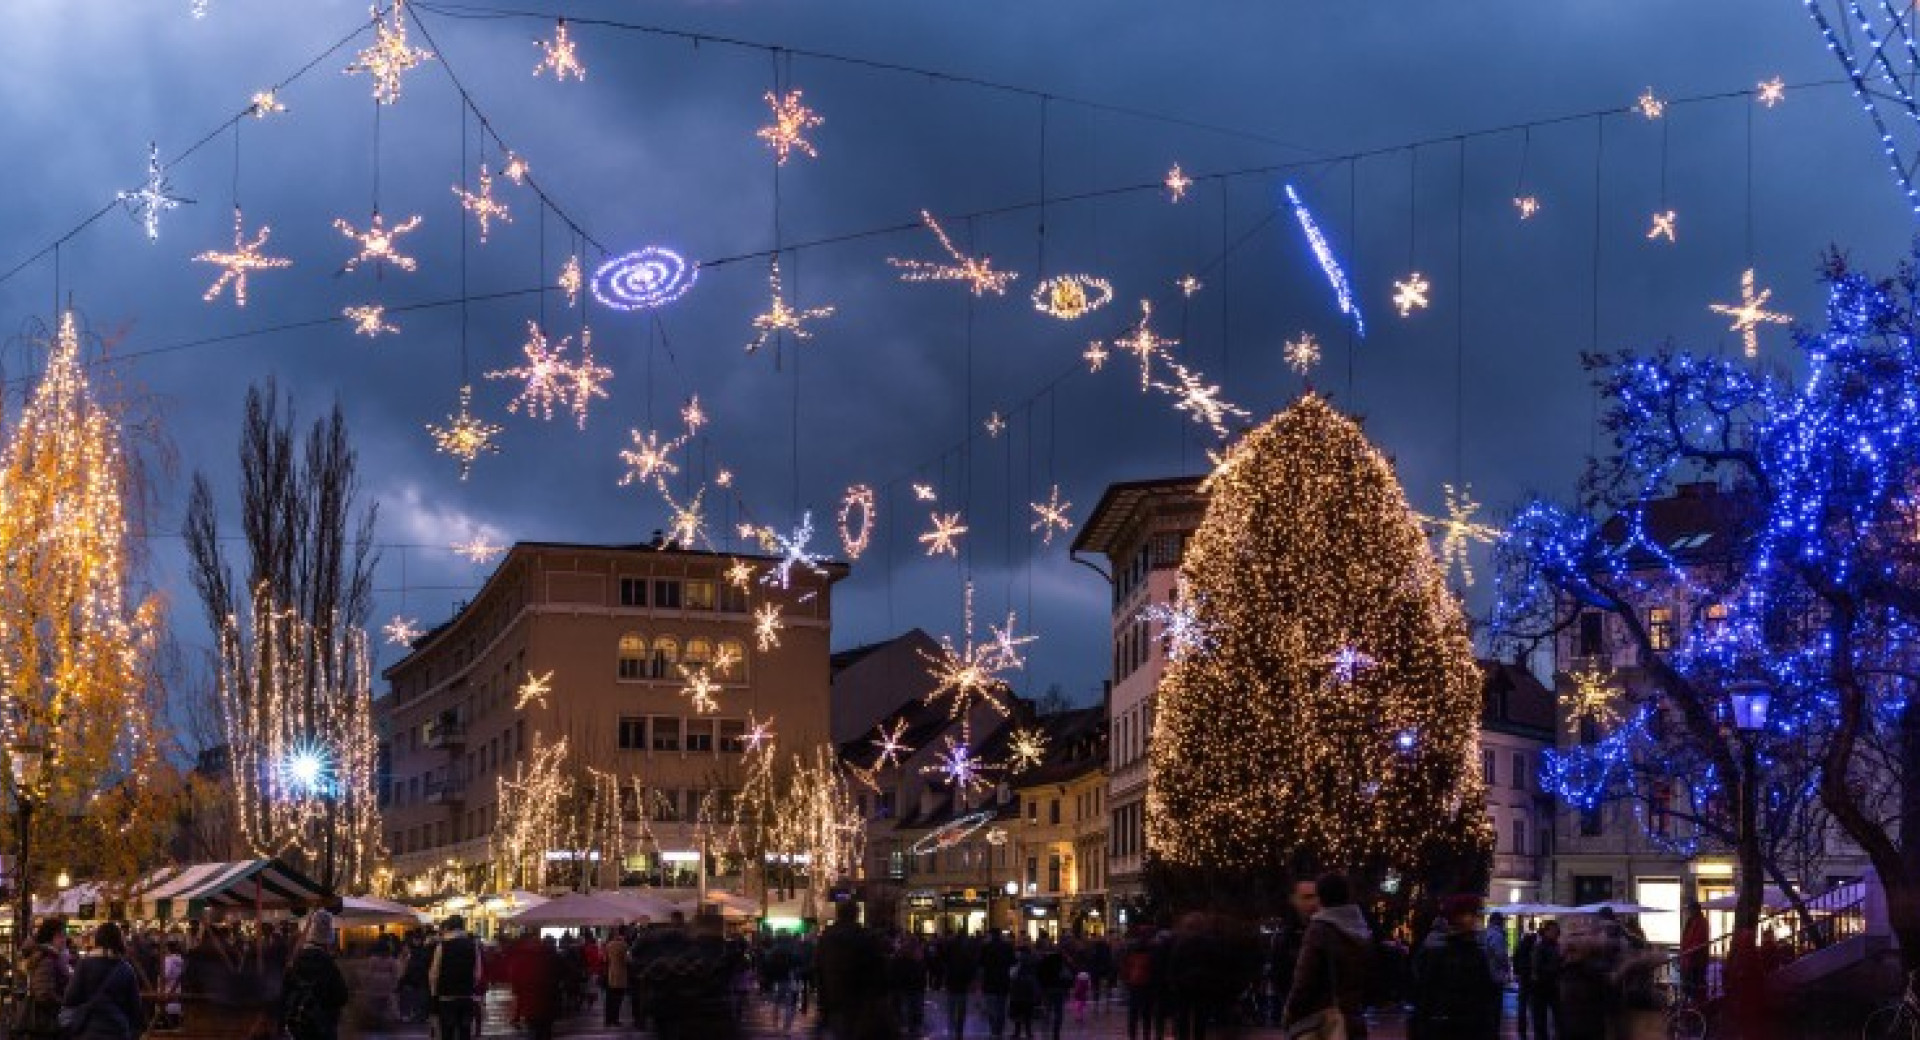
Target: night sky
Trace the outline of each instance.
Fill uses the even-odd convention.
[[[928,517],[907,483],[925,481],[972,526],[966,549],[985,618],[1014,607],[1039,634],[1023,686],[1092,698],[1108,669],[1106,584],[1028,532],[1029,508],[1056,480],[1080,520],[1109,482],[1199,471],[1212,437],[1140,384],[1124,356],[1092,375],[1076,360],[1088,341],[1121,333],[1147,296],[1178,358],[1261,418],[1300,392],[1278,355],[1283,341],[1311,330],[1327,348],[1313,377],[1395,457],[1416,508],[1439,511],[1442,483],[1468,483],[1494,516],[1528,491],[1567,494],[1593,436],[1580,350],[1678,343],[1710,351],[1740,349],[1708,304],[1733,298],[1748,265],[1789,314],[1818,316],[1817,260],[1834,243],[1870,269],[1889,270],[1913,231],[1868,123],[1844,86],[1795,89],[1773,110],[1743,98],[1674,106],[1659,123],[1627,115],[1579,119],[1467,141],[1462,192],[1460,133],[1625,106],[1646,87],[1668,99],[1834,79],[1840,72],[1798,0],[1167,3],[1073,0],[1044,3],[512,2],[512,6],[815,50],[1032,88],[1056,99],[809,57],[576,23],[584,84],[530,75],[552,21],[417,5],[443,61],[410,74],[400,104],[379,111],[379,206],[391,221],[420,213],[416,273],[337,273],[351,253],[333,218],[364,226],[375,198],[375,113],[367,78],[341,75],[366,32],[283,91],[281,116],[227,130],[171,171],[174,188],[197,203],[166,215],[156,245],[123,213],[111,211],[60,249],[58,290],[126,362],[110,372],[160,427],[150,565],[189,653],[207,645],[177,534],[192,471],[211,474],[235,530],[235,448],[245,387],[274,374],[307,419],[341,401],[361,454],[365,492],[382,506],[379,624],[397,612],[438,623],[484,576],[445,548],[458,539],[641,541],[666,522],[659,495],[617,485],[628,428],[675,432],[679,405],[696,391],[713,421],[676,482],[730,467],[751,519],[789,529],[810,508],[824,549],[845,487],[864,482],[880,491],[881,524],[836,602],[836,646],[960,624],[961,567],[914,544]],[[0,213],[0,270],[13,267],[142,179],[149,139],[174,157],[365,21],[361,0],[211,0],[202,20],[185,0],[11,0],[0,13],[0,78],[11,161]],[[456,405],[464,323],[458,305],[389,315],[403,333],[369,342],[337,322],[248,337],[236,334],[330,319],[346,304],[439,302],[461,295],[461,214],[449,186],[471,178],[482,147],[447,74],[452,70],[565,214],[614,253],[663,244],[707,263],[693,292],[651,319],[589,307],[596,357],[617,373],[585,429],[505,414],[513,389],[480,373],[516,363],[537,294],[469,304],[464,334],[478,410],[506,427],[503,449],[463,482],[422,430]],[[835,306],[808,342],[748,357],[752,317],[765,308],[776,199],[772,157],[756,137],[776,75],[823,115],[816,160],[796,156],[779,175],[779,234],[786,245],[911,224],[919,213],[1003,212],[947,224],[957,243],[1021,273],[1008,295],[974,301],[956,284],[901,284],[886,257],[939,258],[926,230],[869,236],[786,255],[787,290],[801,307]],[[515,219],[481,247],[468,225],[467,291],[505,294],[549,283],[576,239],[528,190],[496,182]],[[27,331],[49,318],[57,283],[50,255],[0,284],[9,408],[41,355]],[[246,309],[200,299],[216,272],[189,257],[230,244],[235,196],[293,268],[254,275]],[[1287,179],[1299,186],[1350,267],[1370,329],[1354,351],[1279,189]],[[1092,272],[1115,282],[1114,304],[1070,325],[1036,313],[1026,297],[1044,273]],[[1434,307],[1403,321],[1390,308],[1391,282],[1413,267],[1434,282]],[[1159,191],[1103,192],[1157,182],[1174,161],[1200,180],[1179,206]],[[1648,214],[1671,206],[1681,215],[1677,244],[1647,242]],[[582,316],[553,291],[543,305],[554,336],[576,331]],[[1768,329],[1763,357],[1790,364],[1787,333]],[[1523,158],[1539,216],[1517,220]],[[1290,164],[1299,168],[1216,180],[1203,174]],[[990,440],[980,425],[997,408],[1010,429]],[[1172,284],[1192,272],[1205,286],[1188,300]],[[741,514],[710,514],[722,540]],[[1376,149],[1356,166],[1324,159]]]

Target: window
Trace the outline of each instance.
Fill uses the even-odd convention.
[[[718,746],[721,753],[740,754],[745,752],[745,733],[746,729],[744,720],[734,719],[724,719],[719,722]]]
[[[1483,749],[1482,757],[1483,773],[1483,781],[1487,787],[1491,787],[1497,785],[1496,753],[1490,749]]]
[[[902,851],[895,849],[887,852],[887,873],[890,878],[896,880],[903,880],[906,876],[906,869],[905,856]]]
[[[690,580],[685,583],[684,605],[686,609],[711,611],[715,608],[716,598],[715,583],[707,580]]]
[[[1648,614],[1648,636],[1651,648],[1657,651],[1663,651],[1672,649],[1672,612],[1670,608],[1651,608]]]
[[[1026,865],[1026,886],[1029,891],[1037,890],[1038,878],[1038,857],[1028,857]]]
[[[680,719],[655,717],[652,726],[652,750],[671,752],[680,750]]]
[[[1516,816],[1511,823],[1512,853],[1517,856],[1528,856],[1527,835],[1527,824],[1525,818]]]
[[[690,638],[686,644],[684,654],[682,659],[687,666],[692,667],[704,666],[713,660],[713,651],[711,642],[703,638]]]
[[[1592,806],[1580,806],[1579,811],[1579,829],[1582,837],[1598,837],[1603,835],[1604,829],[1601,808],[1597,805]]]
[[[686,721],[686,751],[691,752],[711,753],[713,751],[714,729],[712,721],[696,719]]]
[[[653,819],[657,822],[673,821],[679,819],[679,791],[675,789],[656,789],[653,793]]]
[[[750,610],[748,590],[728,582],[719,587],[718,609],[723,612],[736,613],[746,613]]]
[[[654,606],[658,609],[679,609],[681,605],[681,583],[677,580],[656,580],[653,585]]]
[[[1512,753],[1511,764],[1510,786],[1515,789],[1526,790],[1529,786],[1529,780],[1526,753],[1517,751]]]
[[[622,680],[638,680],[646,677],[646,668],[647,644],[645,638],[636,633],[627,633],[620,638],[618,646],[618,678]]]
[[[618,740],[618,748],[622,750],[643,750],[645,746],[645,719],[641,717],[621,717],[619,721]]]
[[[1614,895],[1613,888],[1613,878],[1609,875],[1574,875],[1574,905],[1583,905],[1612,900]]]
[[[1597,657],[1604,653],[1604,617],[1598,611],[1585,611],[1580,614],[1575,654],[1582,657]]]
[[[1667,837],[1670,830],[1672,810],[1672,790],[1669,784],[1662,782],[1655,782],[1649,794],[1649,812],[1648,829],[1654,837]]]
[[[650,677],[656,679],[674,678],[674,670],[679,660],[679,645],[672,637],[661,637],[654,640],[652,650]]]
[[[1027,803],[1027,815],[1029,824],[1038,824],[1038,816],[1039,804],[1037,799],[1029,799]]]
[[[1061,821],[1060,799],[1055,798],[1050,801],[1049,816],[1049,823],[1058,825]]]
[[[1061,857],[1057,854],[1049,856],[1048,881],[1048,891],[1057,892],[1061,890],[1062,872],[1062,864]]]
[[[1728,618],[1728,609],[1724,604],[1716,603],[1706,607],[1704,614],[1705,628],[1709,634],[1719,633],[1725,628]]]
[[[628,578],[624,577],[619,580],[619,587],[620,605],[624,607],[645,607],[647,602],[647,580],[640,578]]]
[[[727,667],[717,669],[717,676],[722,679],[743,679],[746,657],[744,645],[740,640],[728,639],[720,643],[717,658],[730,662]]]

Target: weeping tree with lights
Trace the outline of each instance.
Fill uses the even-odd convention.
[[[329,887],[363,889],[383,857],[376,785],[377,749],[371,718],[371,652],[365,626],[370,610],[377,506],[358,509],[357,459],[340,408],[313,424],[301,445],[291,410],[272,381],[248,391],[239,452],[245,578],[237,582],[226,553],[210,481],[196,473],[184,524],[193,581],[217,640],[215,697],[231,766],[230,795],[238,837],[254,855],[288,856],[314,870]]]
[[[26,856],[12,879],[18,904],[16,928],[24,928],[32,863],[82,865],[109,882],[131,882],[163,844],[162,829],[171,822],[164,705],[154,668],[160,607],[157,597],[140,595],[133,582],[137,480],[121,421],[90,383],[81,359],[81,340],[72,314],[63,316],[44,371],[0,449],[0,746],[18,829],[6,849]]]
[[[1180,570],[1181,599],[1161,618],[1173,661],[1159,689],[1149,788],[1149,848],[1157,897],[1175,904],[1208,901],[1238,905],[1278,895],[1261,887],[1266,880],[1343,869],[1367,884],[1399,912],[1425,895],[1481,884],[1492,848],[1475,748],[1481,689],[1466,622],[1391,466],[1351,420],[1311,393],[1236,443],[1208,481],[1209,506]]]
[[[1577,508],[1536,501],[1522,508],[1503,547],[1496,630],[1518,641],[1551,637],[1587,610],[1603,612],[1637,655],[1649,689],[1630,709],[1629,721],[1668,718],[1698,759],[1693,780],[1729,808],[1742,870],[1736,909],[1737,946],[1751,942],[1762,904],[1764,802],[1805,769],[1831,822],[1865,853],[1887,891],[1890,919],[1908,969],[1920,968],[1920,704],[1915,640],[1920,624],[1920,253],[1883,281],[1854,270],[1836,252],[1823,265],[1829,296],[1824,330],[1796,330],[1797,373],[1764,371],[1743,360],[1669,350],[1588,358],[1606,405],[1609,452],[1591,461]],[[1730,490],[1732,546],[1723,565],[1703,571],[1646,532],[1649,504],[1702,480]],[[1652,753],[1629,739],[1570,749],[1559,768],[1579,798],[1587,772]],[[1692,615],[1674,652],[1658,647],[1645,610],[1665,601]],[[1759,692],[1770,697],[1763,717],[1751,712]]]

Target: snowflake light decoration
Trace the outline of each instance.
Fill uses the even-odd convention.
[[[502,171],[502,175],[517,186],[524,186],[527,178],[530,174],[530,165],[520,156],[510,152],[508,156],[508,160]]]
[[[270,226],[262,225],[251,242],[245,240],[242,211],[236,206],[234,213],[234,246],[231,252],[212,250],[203,252],[192,258],[197,262],[217,264],[223,271],[203,295],[203,301],[214,301],[230,283],[233,287],[233,297],[237,307],[246,307],[248,275],[255,271],[285,268],[291,265],[291,260],[264,254],[260,251],[272,233]]]
[[[911,282],[954,281],[967,283],[976,297],[991,293],[997,295],[1004,294],[1007,284],[1019,277],[1017,272],[993,270],[990,256],[971,257],[959,251],[931,212],[923,210],[921,214],[923,222],[935,235],[952,262],[940,263],[890,257],[887,263],[904,271],[900,279]]]
[[[159,239],[161,215],[193,201],[172,194],[172,189],[156,143],[150,143],[147,177],[140,189],[119,192],[117,198],[129,214],[140,222],[149,241],[154,242]]]
[[[752,566],[742,559],[735,558],[729,564],[724,573],[728,583],[737,588],[744,590],[749,586],[753,572]]]
[[[1204,286],[1200,279],[1190,273],[1176,280],[1175,285],[1185,297],[1190,298],[1198,293]]]
[[[689,435],[697,434],[700,428],[707,423],[708,418],[696,394],[690,397],[686,404],[682,406],[680,413],[683,422],[687,427]]]
[[[723,678],[731,675],[736,667],[742,663],[742,653],[729,645],[722,645],[713,655],[711,664],[714,674]]]
[[[1410,274],[1406,280],[1397,280],[1393,283],[1396,290],[1392,300],[1400,316],[1407,317],[1416,309],[1424,310],[1429,307],[1429,293],[1432,287],[1420,272],[1416,271]]]
[[[568,307],[572,308],[578,305],[580,294],[584,285],[584,277],[578,256],[570,255],[556,278],[556,286],[566,293]]]
[[[375,42],[359,53],[354,62],[344,69],[347,74],[367,73],[372,79],[374,97],[379,104],[389,105],[396,103],[401,96],[403,76],[423,63],[433,59],[433,52],[414,48],[408,42],[403,0],[394,0],[387,18],[380,18],[378,8],[374,8]]]
[[[1377,666],[1377,659],[1352,645],[1344,645],[1326,658],[1324,663],[1329,667],[1329,680],[1340,685],[1351,685],[1363,673]]]
[[[672,460],[672,453],[682,445],[679,439],[662,442],[657,432],[649,430],[644,436],[637,430],[629,430],[632,447],[618,454],[629,469],[618,482],[623,486],[635,483],[644,483],[679,472],[677,464]]]
[[[547,697],[552,691],[551,682],[555,673],[551,670],[541,675],[527,674],[517,689],[516,696],[515,710],[524,710],[531,704],[536,704],[542,708],[548,707]]]
[[[1443,570],[1450,571],[1457,567],[1465,584],[1471,587],[1475,580],[1469,556],[1470,542],[1490,542],[1500,535],[1500,529],[1473,520],[1481,507],[1471,496],[1471,487],[1462,487],[1457,491],[1451,484],[1443,485],[1447,515],[1443,517],[1421,517],[1424,521],[1436,527],[1441,534],[1439,557]]]
[[[761,605],[753,614],[755,639],[758,650],[764,653],[777,648],[781,642],[779,633],[785,628],[781,611],[777,604],[769,602]]]
[[[1781,77],[1776,76],[1769,80],[1760,82],[1757,86],[1756,102],[1766,107],[1771,108],[1784,101],[1786,85]]]
[[[806,327],[806,322],[832,316],[836,307],[827,306],[804,309],[798,309],[790,305],[783,295],[778,256],[772,259],[770,278],[771,302],[768,310],[754,318],[753,327],[757,334],[755,339],[746,346],[747,353],[753,354],[766,345],[769,340],[788,333],[796,340],[802,341],[810,339],[814,333]]]
[[[1090,373],[1098,373],[1108,359],[1109,354],[1103,342],[1096,340],[1090,342],[1088,346],[1082,353],[1082,358],[1088,362]]]
[[[449,548],[473,564],[483,566],[490,563],[506,551],[506,547],[487,542],[482,535],[475,534],[466,541],[453,543]]]
[[[715,682],[708,669],[703,667],[690,669],[682,667],[683,677],[686,681],[680,692],[682,696],[688,698],[691,708],[698,714],[711,714],[719,712],[719,704],[715,696],[720,690],[719,684]]]
[[[1311,368],[1318,363],[1321,357],[1321,349],[1315,337],[1310,333],[1303,333],[1299,338],[1285,343],[1283,350],[1283,361],[1297,374],[1304,377]]]
[[[1033,635],[1021,636],[1016,634],[1017,616],[1011,609],[1003,626],[988,625],[993,665],[1000,670],[1016,670],[1024,668],[1025,661],[1020,651],[1021,647],[1037,641],[1038,637]]]
[[[1512,201],[1520,219],[1524,221],[1532,219],[1541,210],[1541,204],[1537,196],[1531,195],[1516,196]]]
[[[570,74],[578,81],[584,81],[586,70],[578,57],[575,43],[570,36],[566,21],[563,17],[557,21],[554,37],[551,41],[535,41],[535,46],[541,48],[543,53],[542,60],[533,68],[533,75],[538,78],[545,72],[551,72],[556,82],[564,82]]]
[[[1141,388],[1143,392],[1151,386],[1151,366],[1154,355],[1166,352],[1166,348],[1178,345],[1179,341],[1161,337],[1151,328],[1152,306],[1149,300],[1141,299],[1141,318],[1128,332],[1113,342],[1113,348],[1137,355],[1141,366]]]
[[[917,501],[931,502],[937,500],[937,492],[929,485],[921,483],[912,484],[912,490]]]
[[[1047,501],[1030,503],[1030,509],[1037,515],[1030,525],[1030,531],[1041,533],[1044,545],[1049,545],[1055,533],[1065,534],[1073,529],[1073,523],[1067,513],[1073,503],[1061,500],[1059,484],[1053,484]]]
[[[747,753],[755,753],[771,747],[775,739],[773,727],[774,717],[763,720],[756,720],[750,711],[744,734],[741,739],[742,745]]]
[[[838,517],[838,532],[842,548],[850,560],[857,560],[870,545],[876,518],[876,496],[871,488],[863,484],[850,487],[843,498]]]
[[[569,397],[569,367],[563,355],[571,337],[564,337],[556,343],[550,343],[536,321],[528,320],[528,338],[521,348],[526,362],[519,366],[486,372],[483,376],[490,380],[518,379],[524,382],[522,389],[508,405],[508,411],[517,414],[524,408],[528,416],[551,420],[555,403],[565,404]]]
[[[1710,305],[1710,311],[1732,318],[1729,330],[1742,334],[1745,356],[1749,358],[1758,357],[1758,327],[1763,324],[1789,324],[1792,320],[1791,316],[1784,313],[1768,311],[1764,307],[1772,295],[1772,289],[1755,290],[1755,270],[1750,268],[1743,272],[1741,279],[1741,299],[1738,303],[1726,304],[1716,303]]]
[[[1649,120],[1657,120],[1663,116],[1666,108],[1666,102],[1655,95],[1650,86],[1636,99],[1634,107],[1642,116]]]
[[[1577,730],[1581,723],[1590,720],[1598,728],[1604,730],[1613,727],[1619,720],[1617,705],[1618,687],[1613,683],[1613,677],[1590,664],[1578,672],[1569,674],[1568,678],[1574,685],[1567,698],[1569,727]]]
[[[387,323],[385,319],[385,309],[383,305],[373,304],[343,307],[342,315],[353,323],[355,334],[374,338],[384,334],[396,334],[400,331],[398,327]]]
[[[1179,164],[1175,163],[1165,176],[1162,183],[1166,190],[1171,202],[1178,203],[1184,199],[1187,192],[1193,185],[1193,180],[1185,174]]]
[[[273,114],[282,114],[288,111],[285,105],[279,101],[276,90],[270,89],[253,93],[247,112],[257,119],[264,119]]]
[[[383,633],[388,642],[394,645],[409,647],[423,635],[419,628],[417,619],[396,615],[383,626]]]
[[[562,392],[568,406],[575,416],[577,429],[584,430],[592,399],[609,397],[602,383],[612,378],[612,370],[595,362],[591,347],[591,329],[583,328],[581,332],[581,358],[576,362],[568,363],[565,368]]]
[[[938,754],[933,764],[923,768],[924,773],[942,775],[949,785],[960,790],[970,790],[985,785],[985,764],[975,758],[964,742],[949,736],[943,738],[946,748]]]
[[[763,532],[763,540],[770,550],[779,553],[780,559],[770,566],[761,579],[762,583],[785,589],[791,587],[792,573],[796,567],[820,576],[827,573],[822,564],[822,555],[812,552],[809,547],[814,531],[810,510],[803,513],[802,522],[789,534],[784,536],[770,528]]]
[[[771,111],[773,122],[759,129],[755,134],[776,153],[778,165],[785,165],[791,154],[796,151],[810,158],[818,158],[818,152],[807,136],[808,132],[824,123],[824,118],[802,103],[802,91],[794,88],[782,96],[769,92],[763,96]]]
[[[961,523],[960,513],[954,512],[943,515],[936,513],[931,514],[932,530],[918,536],[918,541],[927,546],[926,555],[932,556],[944,553],[958,558],[958,539],[970,529]]]
[[[459,463],[460,479],[467,480],[474,462],[481,454],[497,454],[500,450],[496,439],[502,431],[501,427],[486,422],[474,416],[470,408],[472,389],[471,384],[460,388],[458,408],[441,427],[428,423],[427,430],[435,441],[437,450],[456,459]]]
[[[1081,274],[1066,274],[1047,279],[1036,286],[1031,297],[1037,311],[1063,321],[1076,320],[1110,303],[1115,295],[1111,283],[1102,278]]]
[[[897,718],[891,731],[883,724],[875,728],[879,736],[870,742],[879,749],[879,754],[872,767],[876,770],[901,763],[902,759],[912,754],[913,750],[901,741],[908,728],[908,721],[904,718]]]
[[[1209,627],[1198,615],[1200,598],[1192,594],[1182,578],[1177,582],[1175,595],[1169,602],[1161,604],[1151,603],[1136,615],[1136,619],[1160,626],[1160,635],[1169,661],[1180,662],[1205,652],[1212,646],[1212,634]]]
[[[452,192],[460,199],[462,208],[473,215],[478,225],[480,244],[487,243],[493,220],[498,220],[505,223],[512,223],[512,217],[508,206],[493,197],[493,179],[488,165],[484,162],[480,166],[478,177],[479,192],[471,192],[458,185],[452,186]]]
[[[1646,235],[1647,240],[1653,240],[1663,238],[1670,243],[1677,241],[1677,212],[1671,209],[1660,212],[1656,212],[1652,215],[1650,228]]]
[[[997,439],[1007,429],[1007,424],[1003,416],[996,410],[983,422],[983,428],[991,438]]]
[[[970,722],[971,709],[976,702],[984,703],[1004,717],[1011,710],[1002,697],[1009,692],[999,673],[1023,666],[1016,652],[1009,657],[1003,650],[1000,637],[1003,630],[993,629],[995,639],[977,643],[975,638],[972,582],[965,585],[963,641],[957,645],[950,636],[942,635],[936,652],[919,652],[936,684],[923,698],[928,705],[947,699],[950,717],[962,723],[963,740],[971,739]],[[1010,639],[1014,620],[1011,614],[1005,632]]]
[[[706,528],[702,505],[705,487],[697,490],[693,497],[685,504],[677,503],[669,493],[665,495],[669,509],[669,537],[682,547],[693,547],[705,540]]]
[[[1017,775],[1038,766],[1044,761],[1048,740],[1044,732],[1031,728],[1021,727],[1014,730],[1009,740],[1006,768],[1009,774]]]
[[[1188,413],[1196,422],[1211,429],[1216,437],[1225,438],[1228,434],[1225,420],[1230,417],[1244,419],[1250,418],[1249,412],[1221,399],[1219,385],[1205,383],[1200,376],[1176,362],[1168,362],[1169,366],[1176,379],[1175,383],[1153,382],[1154,388],[1178,398],[1175,408]]]
[[[391,227],[386,226],[383,216],[377,209],[372,215],[370,224],[365,232],[357,231],[353,225],[344,219],[336,218],[332,225],[347,238],[358,244],[359,253],[345,262],[343,271],[351,273],[362,263],[374,263],[377,272],[383,270],[385,264],[391,264],[405,272],[414,272],[417,268],[417,260],[398,251],[397,238],[413,231],[422,223],[422,217],[416,215]]]

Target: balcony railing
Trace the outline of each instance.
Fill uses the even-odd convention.
[[[459,723],[430,724],[426,729],[425,742],[430,749],[452,749],[464,746],[465,738],[464,729]]]

